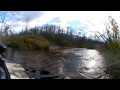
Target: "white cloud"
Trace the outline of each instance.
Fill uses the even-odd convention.
[[[29,20],[29,24],[28,22],[29,27],[39,26],[47,23],[51,21],[51,23],[63,26],[64,27],[68,26],[69,24],[69,22],[71,22],[75,20],[80,21],[80,22],[88,27],[85,31],[98,31],[102,33],[105,28],[104,23],[105,22],[107,21],[109,15],[111,14],[115,19],[118,23],[119,25],[120,23],[120,11],[19,11],[19,13],[14,14],[14,17],[10,19],[9,18],[9,23],[13,25],[16,30],[20,31],[22,27],[23,29],[25,25],[25,20],[23,19],[28,18]],[[58,17],[60,22],[52,22],[53,18],[54,19]],[[17,22],[17,18],[22,19],[24,20],[18,21]],[[79,26],[78,24],[77,26]]]
[[[23,17],[25,20],[25,22],[27,18],[28,20],[28,22],[40,17],[44,14],[42,11],[37,12],[39,11],[23,11],[21,12]]]

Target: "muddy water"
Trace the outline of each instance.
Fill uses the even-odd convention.
[[[58,52],[50,52],[52,53],[46,52],[34,52],[28,51],[24,52],[15,50],[11,48],[7,48],[6,57],[8,59],[13,62],[18,63],[24,66],[35,68],[43,68],[48,70],[52,72],[62,74],[68,76],[72,78],[80,79],[87,78],[91,79],[92,78],[100,78],[104,79],[105,78],[109,78],[105,75],[104,71],[105,71],[104,65],[105,67],[104,59],[97,50],[88,49],[84,48],[79,48],[63,49]]]

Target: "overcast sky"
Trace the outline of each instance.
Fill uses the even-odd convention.
[[[63,27],[72,26],[70,27],[77,28],[84,28],[85,33],[86,32],[91,31],[98,31],[102,33],[102,32],[105,28],[104,21],[105,23],[108,19],[108,16],[111,15],[115,18],[119,25],[120,23],[120,11],[6,11],[6,12],[5,16],[6,14],[7,23],[9,23],[13,27],[16,32],[18,32],[23,29],[25,28],[26,22],[27,22],[29,27],[40,26],[47,23],[59,25]],[[0,12],[0,17],[1,15],[2,17],[1,13],[4,11]]]

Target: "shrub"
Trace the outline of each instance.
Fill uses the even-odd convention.
[[[49,50],[49,41],[48,43],[47,39],[43,38],[45,37],[34,35],[19,35],[21,36],[16,36],[12,38],[13,37],[7,38],[3,41],[5,44],[6,44],[18,49],[23,50]]]

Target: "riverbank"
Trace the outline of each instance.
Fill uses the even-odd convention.
[[[33,35],[19,35],[21,36],[8,37],[3,40],[3,43],[7,45],[8,46],[12,47],[16,49],[25,51],[28,50],[37,50],[35,51],[42,50],[49,50],[49,41],[45,38],[41,36]]]

